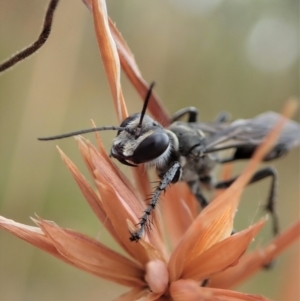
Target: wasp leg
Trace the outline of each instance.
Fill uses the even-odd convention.
[[[138,231],[131,233],[131,235],[130,240],[138,242],[141,238],[144,232],[147,225],[148,220],[151,213],[155,208],[160,196],[162,192],[166,190],[167,186],[178,181],[180,177],[181,173],[181,166],[179,162],[175,162],[172,166],[163,176],[159,184],[155,190],[153,194],[153,196],[148,206],[144,212],[144,214],[141,218],[139,224],[140,227]]]
[[[202,209],[206,207],[209,203],[208,202],[202,193],[200,187],[199,188],[200,181],[198,180],[196,181],[191,181],[187,182],[188,185],[191,191],[196,198],[200,205]]]
[[[197,122],[198,118],[198,110],[194,107],[187,107],[175,112],[170,121],[172,123],[176,121],[177,121],[183,117],[183,116],[188,115],[188,122]]]
[[[230,113],[224,111],[224,112],[219,113],[215,119],[214,118],[214,123],[221,123],[228,122],[231,118],[231,117]]]
[[[197,122],[199,113],[197,109],[194,107],[187,107],[175,112],[170,121],[172,123],[179,120],[180,119],[186,115],[188,115],[188,119],[187,122]],[[220,123],[227,122],[231,119],[231,115],[227,112],[221,112],[221,113],[217,115],[216,119],[213,121],[216,123]]]
[[[267,203],[264,208],[266,211],[270,212],[271,215],[273,220],[273,233],[275,237],[279,232],[279,220],[278,215],[276,209],[276,189],[278,180],[278,176],[276,171],[275,169],[271,167],[267,167],[256,172],[249,183],[250,184],[254,183],[263,179],[267,177],[272,177],[272,180],[269,194]],[[235,177],[235,178],[217,183],[215,186],[216,189],[220,189],[229,187],[236,179],[238,177]]]

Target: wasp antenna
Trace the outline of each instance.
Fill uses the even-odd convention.
[[[139,120],[138,128],[141,128],[142,122],[148,105],[152,91],[153,88],[155,84],[155,82],[153,82],[151,83],[146,95],[143,107],[141,113],[140,122]]]
[[[2,72],[10,68],[17,63],[25,59],[34,53],[40,48],[42,47],[47,40],[50,34],[53,20],[53,17],[59,0],[51,0],[48,6],[44,20],[43,27],[41,32],[37,40],[32,44],[19,52],[13,56],[2,63],[0,65],[0,72]]]
[[[70,137],[83,134],[88,133],[99,131],[110,130],[126,130],[126,128],[124,127],[108,126],[104,126],[106,127],[99,127],[82,130],[72,132],[59,135],[38,138],[38,140],[43,141],[56,140]]]

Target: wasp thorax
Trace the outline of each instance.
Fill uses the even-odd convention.
[[[128,165],[134,165],[142,163],[151,163],[151,161],[159,159],[162,155],[164,157],[169,152],[170,144],[170,140],[168,135],[162,126],[145,114],[141,125],[140,122],[141,113],[137,113],[130,116],[121,123],[120,127],[125,127],[125,129],[119,131],[113,142],[113,145],[111,151],[111,156],[117,159],[122,163]]]

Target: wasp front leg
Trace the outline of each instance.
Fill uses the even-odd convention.
[[[187,122],[191,123],[192,122],[198,122],[199,112],[197,108],[190,106],[192,107],[187,107],[175,112],[170,121],[170,123],[177,121],[186,115],[188,116],[187,121]],[[220,112],[222,113],[218,114],[214,121],[216,123],[222,123],[227,122],[231,119],[231,115],[227,112]]]
[[[155,208],[160,196],[162,192],[166,190],[167,186],[178,181],[180,179],[181,175],[181,167],[180,163],[176,161],[165,174],[161,176],[161,180],[154,192],[151,200],[143,215],[140,219],[139,225],[140,227],[138,231],[131,233],[131,235],[130,240],[138,242],[141,238],[142,237],[148,222],[150,215]]]

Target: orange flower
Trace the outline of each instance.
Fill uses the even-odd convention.
[[[128,257],[118,254],[101,243],[74,231],[61,228],[53,223],[40,219],[33,219],[38,227],[26,226],[1,217],[0,226],[21,238],[68,263],[102,278],[131,288],[129,292],[117,300],[136,300],[144,296],[148,300],[267,300],[262,297],[244,294],[228,290],[232,286],[249,276],[270,261],[299,236],[300,223],[298,222],[284,233],[276,238],[264,249],[242,257],[254,237],[264,224],[263,220],[243,231],[231,236],[233,220],[242,191],[261,159],[270,147],[272,136],[259,149],[245,171],[232,186],[219,196],[194,219],[195,213],[190,205],[193,198],[181,185],[174,185],[171,192],[166,194],[164,201],[168,203],[175,201],[170,209],[175,213],[173,223],[178,224],[177,228],[168,227],[167,233],[173,244],[173,250],[169,251],[162,236],[162,225],[159,221],[144,237],[139,243],[130,242],[127,224],[136,224],[141,213],[145,207],[136,191],[109,158],[98,138],[98,149],[82,138],[77,138],[79,148],[97,186],[97,192],[95,192],[73,163],[60,151],[61,155],[89,204],[99,219],[117,242],[127,253]],[[208,287],[200,287],[205,280],[209,278]],[[175,193],[179,194],[173,199]]]
[[[0,216],[0,226],[13,234],[64,261],[85,271],[105,279],[128,287],[130,290],[115,300],[227,300],[268,300],[263,297],[235,292],[228,289],[248,277],[272,260],[289,245],[299,237],[300,221],[296,222],[293,226],[277,237],[265,248],[243,256],[248,246],[264,224],[265,219],[231,236],[234,217],[243,191],[262,159],[272,146],[284,122],[283,118],[259,148],[243,173],[230,187],[220,194],[198,215],[195,198],[183,183],[177,184],[168,189],[162,201],[166,227],[165,235],[162,219],[158,215],[158,210],[154,213],[152,229],[144,234],[139,243],[134,243],[129,240],[130,233],[135,227],[146,205],[143,201],[150,190],[147,175],[141,168],[133,170],[138,190],[134,187],[110,159],[97,135],[97,148],[82,137],[77,138],[79,149],[96,185],[96,192],[66,155],[60,150],[61,157],[69,169],[91,208],[104,226],[127,255],[122,255],[112,250],[100,242],[74,231],[62,228],[51,222],[38,218],[33,220],[38,227],[26,226]],[[90,1],[85,1],[93,13],[98,42],[119,119],[123,120],[127,115],[120,82],[120,60],[124,69],[141,94],[145,94],[147,87],[139,72],[130,50],[107,16],[105,2],[96,0]],[[165,111],[160,111],[160,105],[154,95],[151,110],[154,116],[166,121]],[[284,115],[289,116],[294,107],[291,103],[285,110]],[[167,245],[166,240],[170,240],[171,248]]]

